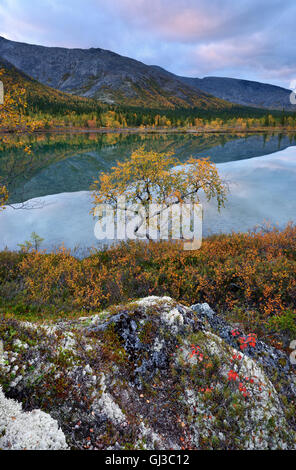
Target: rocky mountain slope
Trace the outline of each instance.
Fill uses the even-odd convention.
[[[36,103],[38,103],[38,107],[43,106],[45,111],[49,105],[51,109],[56,106],[61,111],[66,110],[67,112],[84,109],[87,112],[97,109],[97,101],[65,93],[43,84],[32,78],[4,59],[0,57],[0,63],[1,79],[4,84],[4,93],[6,89],[12,91],[17,87],[24,88],[27,93],[28,108],[33,110]]]
[[[28,75],[45,85],[71,94],[98,99],[109,104],[117,104],[152,107],[188,107],[192,106],[207,109],[215,108],[222,109],[230,106],[229,102],[246,106],[295,111],[295,107],[291,104],[289,99],[291,91],[277,86],[252,81],[222,77],[209,77],[201,78],[181,77],[169,72],[158,66],[148,66],[140,62],[100,48],[82,49],[71,49],[51,47],[46,47],[10,41],[0,36],[0,56]]]
[[[191,106],[206,109],[214,108],[223,109],[231,106],[230,104],[186,85],[177,79],[135,60],[101,49],[71,49],[47,47],[32,45],[10,41],[0,37],[0,56],[11,63],[16,67],[41,83],[62,91],[77,95],[96,99],[111,104],[121,104],[139,106],[160,107]]]
[[[296,111],[295,105],[291,105],[290,98],[291,90],[268,84],[245,80],[223,77],[206,77],[201,79],[195,78],[179,77],[182,82],[195,88],[211,94],[222,99],[230,101],[238,104],[263,108]]]
[[[234,327],[227,324],[205,304],[198,304],[188,308],[167,297],[149,297],[125,305],[116,307],[97,315],[76,320],[41,325],[19,322],[13,319],[1,319],[0,330],[4,351],[0,373],[0,382],[7,397],[23,402],[25,412],[39,408],[39,413],[58,429],[56,421],[63,431],[66,441],[58,434],[57,443],[47,438],[48,447],[84,449],[296,449],[296,443],[294,402],[296,393],[295,373],[286,355]],[[0,393],[0,425],[2,432],[0,448],[24,448],[21,439],[14,441],[7,423],[1,421],[7,401]],[[39,421],[33,421],[30,414],[22,413],[22,427],[30,427],[34,437]],[[9,402],[11,408],[17,407],[17,421],[20,413],[19,405]],[[42,437],[42,427],[37,434]]]
[[[252,107],[280,110],[284,109],[290,111],[296,111],[296,106],[291,104],[290,99],[291,90],[286,89],[281,87],[259,82],[232,78],[224,77],[212,77],[196,78],[177,76],[166,71],[158,66],[153,68],[160,70],[167,74],[176,78],[185,84],[193,88],[210,94],[224,100],[241,105]]]

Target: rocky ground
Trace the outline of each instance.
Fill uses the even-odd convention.
[[[20,322],[13,319],[1,319],[0,334],[4,349],[0,371],[0,430],[0,449],[256,449],[296,449],[295,403],[296,389],[295,368],[284,353],[264,344],[252,335],[226,323],[205,304],[198,304],[188,308],[167,297],[148,297],[126,305],[114,307],[96,316],[44,325]]]

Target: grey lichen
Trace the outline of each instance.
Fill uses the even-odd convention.
[[[67,450],[68,448],[64,434],[59,427],[57,421],[53,419],[50,415],[39,410],[34,410],[30,412],[22,412],[22,405],[14,400],[5,398],[2,390],[0,386],[0,449],[7,450]]]

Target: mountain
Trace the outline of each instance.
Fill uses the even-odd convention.
[[[215,96],[241,105],[258,107],[270,109],[275,109],[295,111],[295,105],[290,104],[290,98],[291,90],[276,86],[259,82],[223,77],[206,77],[201,79],[195,78],[179,77],[180,81],[192,87],[214,95]]]
[[[176,78],[188,86],[210,94],[224,100],[237,104],[245,106],[278,110],[284,109],[290,111],[296,111],[295,105],[291,105],[290,98],[291,90],[286,89],[278,86],[247,80],[223,77],[214,77],[194,78],[178,76],[170,73],[158,66],[153,66],[155,70],[160,70],[168,75]]]
[[[97,103],[96,101],[62,92],[48,86],[44,85],[33,79],[18,69],[13,65],[11,63],[0,57],[0,63],[1,79],[4,83],[4,89],[10,89],[16,86],[23,88],[27,91],[27,99],[30,110],[34,109],[34,107],[38,102],[38,109],[42,108],[46,109],[50,107],[51,110],[55,108],[61,111],[66,110],[67,112],[72,111],[77,111],[90,112],[97,109]]]
[[[33,45],[15,42],[0,37],[0,56],[26,74],[42,84],[69,94],[90,98],[94,98],[104,103],[155,108],[196,107],[203,109],[226,109],[232,107],[231,103],[251,107],[295,111],[295,106],[290,103],[290,97],[291,91],[274,85],[245,80],[223,77],[215,77],[195,78],[178,76],[158,66],[148,66],[138,61],[100,48],[82,49],[71,49]]]
[[[72,94],[97,99],[106,103],[159,108],[188,107],[199,107],[203,109],[223,109],[231,107],[230,103],[226,102],[185,84],[173,75],[169,76],[166,72],[146,65],[138,61],[99,48],[86,50],[82,49],[72,49],[38,46],[10,41],[0,37],[0,56],[31,77],[45,85]]]

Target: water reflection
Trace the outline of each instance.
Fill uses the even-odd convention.
[[[9,183],[10,202],[20,202],[31,198],[64,192],[87,190],[100,171],[109,169],[116,161],[129,157],[132,152],[141,145],[147,150],[154,150],[160,152],[173,152],[180,160],[184,161],[190,156],[209,156],[214,163],[219,163],[255,157],[272,153],[296,144],[296,134],[224,134],[218,133],[188,134],[184,133],[176,134],[169,133],[165,134],[141,133],[136,134],[118,133],[112,133],[54,134],[48,133],[27,137],[27,143],[32,147],[32,155],[27,155],[22,149],[16,148],[14,141],[4,147],[0,148],[0,176]]]

